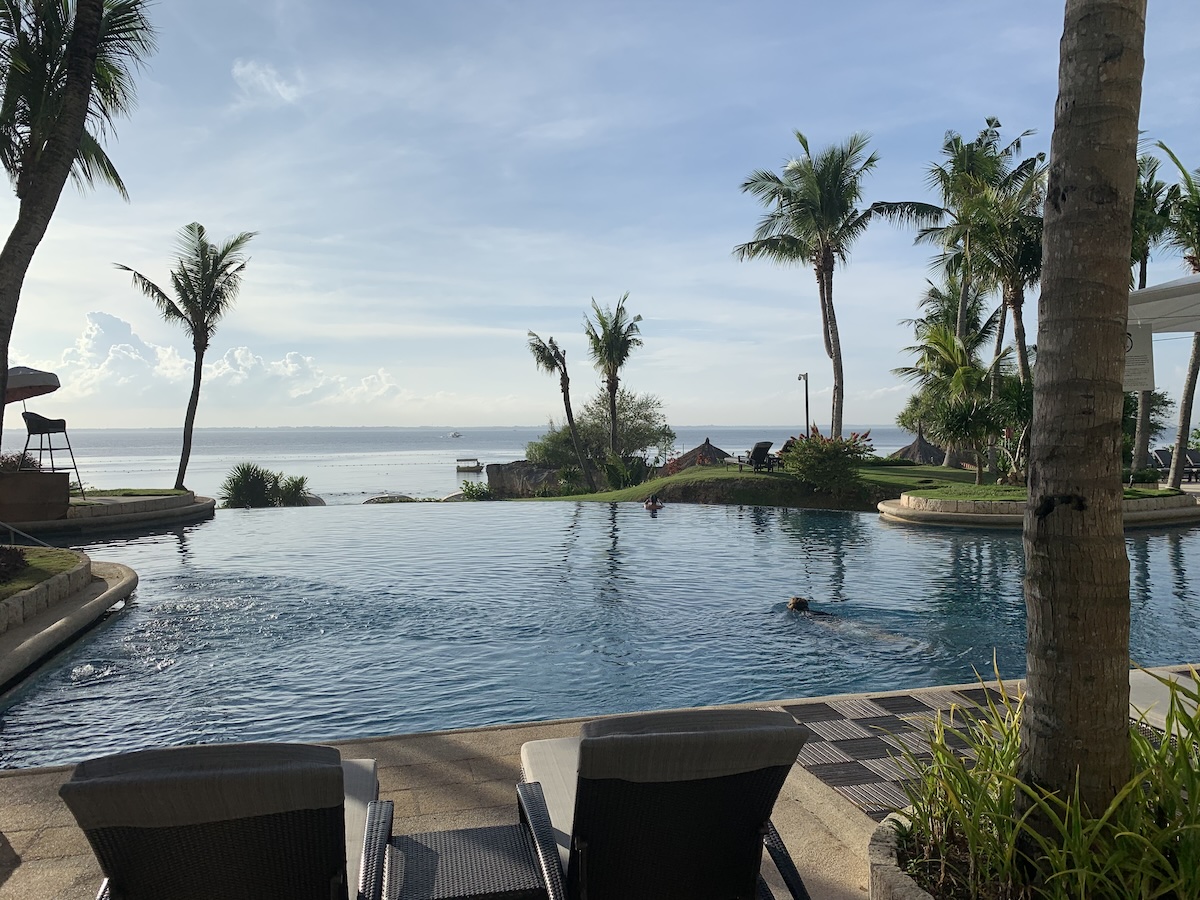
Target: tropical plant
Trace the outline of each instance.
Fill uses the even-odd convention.
[[[13,578],[29,566],[24,552],[21,548],[13,546],[0,546],[0,584]]]
[[[535,332],[528,331],[528,345],[539,369],[551,374],[558,373],[560,382],[560,388],[563,398],[566,420],[571,436],[579,466],[590,492],[596,492],[595,481],[583,451],[575,421],[570,396],[570,381],[567,368],[565,351],[560,348],[553,337],[544,342]]]
[[[784,469],[796,475],[819,492],[836,497],[845,497],[858,491],[863,483],[857,468],[873,456],[874,449],[870,442],[870,432],[852,433],[846,438],[822,435],[815,425],[808,435],[800,435],[789,439],[781,453]]]
[[[1138,428],[1144,427],[1147,442],[1153,442],[1168,431],[1170,414],[1175,405],[1166,392],[1157,391],[1127,392],[1124,396],[1122,419],[1123,447],[1122,456],[1124,463],[1135,469],[1143,469],[1147,467],[1133,465]],[[1143,427],[1139,421],[1143,407],[1146,413],[1146,423]],[[1149,398],[1143,403],[1141,394],[1146,394]]]
[[[763,258],[780,265],[807,264],[813,267],[817,283],[825,350],[832,363],[832,407],[831,436],[842,436],[844,396],[843,358],[834,302],[834,273],[837,263],[844,264],[855,241],[863,234],[874,215],[884,214],[894,218],[920,217],[926,205],[905,203],[879,204],[860,210],[864,179],[877,165],[878,155],[867,151],[869,136],[863,133],[852,134],[844,143],[827,147],[813,157],[806,136],[794,131],[804,156],[786,161],[781,174],[765,170],[754,171],[741,186],[742,192],[752,194],[767,210],[755,230],[753,240],[734,247],[734,255],[740,260]]]
[[[0,454],[0,471],[40,470],[40,464],[37,458],[24,451],[18,451],[9,453]]]
[[[464,499],[470,501],[489,501],[495,499],[491,491],[489,484],[464,480],[462,483],[461,489]]]
[[[1137,270],[1136,288],[1146,289],[1148,264],[1152,250],[1163,243],[1169,234],[1171,205],[1177,200],[1179,191],[1177,186],[1168,187],[1158,176],[1160,161],[1150,153],[1138,156],[1138,175],[1134,196],[1133,229],[1131,249],[1131,263]],[[1139,391],[1136,425],[1132,449],[1132,460],[1134,469],[1143,469],[1148,465],[1149,445],[1156,435],[1150,435],[1151,390]]]
[[[909,806],[895,821],[902,864],[919,885],[939,896],[990,898],[1107,898],[1192,897],[1200,895],[1200,806],[1194,801],[1200,786],[1200,718],[1194,709],[1200,695],[1172,681],[1170,699],[1165,715],[1169,741],[1127,726],[1119,737],[1128,745],[1134,777],[1115,787],[1113,800],[1097,810],[1086,809],[1077,790],[1064,794],[1020,782],[1021,729],[1029,717],[1028,699],[1011,693],[1001,681],[998,692],[988,691],[986,707],[940,714],[920,745],[908,741],[897,765],[914,776],[902,783]]]
[[[1166,153],[1177,169],[1180,177],[1180,184],[1169,205],[1169,220],[1167,243],[1180,252],[1193,273],[1200,274],[1200,169],[1190,173],[1170,148],[1160,141],[1157,146]],[[1179,422],[1168,485],[1177,490],[1180,486],[1186,460],[1183,451],[1191,424],[1195,391],[1200,369],[1200,331],[1194,334],[1191,354],[1179,405]]]
[[[1044,227],[1037,365],[1029,476],[1029,499],[1024,519],[1027,687],[1018,772],[1023,785],[1053,794],[1095,814],[1104,811],[1131,777],[1129,737],[1129,567],[1124,538],[1120,454],[1123,362],[1128,291],[1128,270],[1145,34],[1145,0],[1067,0],[1060,51],[1059,81]],[[1050,824],[1035,814],[1034,824],[1049,831]],[[1086,386],[1087,402],[1080,403],[1080,385]]]
[[[610,452],[619,458],[617,426],[617,399],[620,383],[619,373],[634,348],[642,346],[638,324],[643,319],[639,314],[630,318],[624,305],[629,295],[627,291],[618,301],[615,309],[601,308],[593,297],[592,304],[595,320],[585,317],[585,333],[589,341],[589,352],[595,367],[604,377],[608,397],[610,416]]]
[[[6,391],[9,365],[8,351],[23,284],[35,252],[47,230],[68,176],[87,186],[98,180],[114,185],[124,197],[124,185],[100,144],[116,118],[128,114],[134,102],[133,70],[154,50],[154,34],[147,20],[144,0],[6,0],[0,7],[0,162],[9,176],[18,200],[17,218],[0,253],[0,396]],[[0,407],[0,434],[4,421]]]
[[[219,497],[223,508],[299,507],[307,505],[308,485],[306,476],[287,476],[279,472],[275,472],[253,463],[243,462],[233,468],[221,486]]]
[[[174,489],[182,490],[191,450],[193,432],[201,385],[203,360],[217,325],[233,306],[239,291],[242,274],[248,261],[242,252],[256,233],[244,232],[233,236],[220,245],[210,243],[203,225],[194,222],[181,229],[177,239],[178,254],[176,267],[170,272],[174,298],[143,275],[127,266],[116,263],[117,268],[132,273],[133,284],[155,303],[165,321],[179,323],[191,337],[194,353],[192,387],[184,423],[181,459]]]

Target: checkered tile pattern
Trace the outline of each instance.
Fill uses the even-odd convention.
[[[925,737],[940,712],[945,721],[961,725],[964,715],[986,703],[988,693],[997,704],[1002,695],[991,687],[963,689],[939,689],[865,698],[839,699],[783,706],[810,734],[796,762],[879,822],[894,810],[909,805],[900,785],[911,776],[902,750],[907,747],[918,760],[931,756]],[[969,755],[965,743],[949,734],[947,743],[963,755]]]

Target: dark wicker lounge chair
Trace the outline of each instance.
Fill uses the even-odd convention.
[[[793,897],[804,900],[809,896],[770,818],[777,796],[807,736],[787,713],[774,710],[717,709],[654,713],[604,719],[584,724],[579,738],[529,742],[521,748],[524,782],[517,787],[523,820],[530,827],[550,900],[632,900],[667,897],[725,900],[772,896],[759,875],[764,842]]]
[[[773,442],[769,441],[763,441],[755,444],[751,450],[746,454],[738,457],[739,472],[746,465],[751,466],[753,472],[766,471],[770,472],[775,466],[776,460],[769,452]]]
[[[341,760],[337,751],[327,747],[281,744],[196,745],[121,754],[81,762],[59,792],[87,837],[106,877],[98,897],[143,900],[218,898],[225,900],[326,900],[357,897],[372,900],[381,896],[384,859],[392,822],[392,802],[379,800],[374,760]]]

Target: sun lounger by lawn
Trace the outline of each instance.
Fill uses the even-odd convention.
[[[343,760],[333,748],[287,744],[234,744],[189,746],[118,754],[80,763],[59,792],[86,835],[106,877],[98,897],[149,900],[204,897],[225,900],[325,900],[360,897],[372,900],[381,896],[384,860],[392,822],[392,802],[379,800],[374,760]]]
[[[785,711],[722,709],[652,713],[604,719],[582,725],[580,737],[526,743],[520,750],[524,781],[518,788],[522,817],[532,832],[550,900],[632,900],[667,897],[725,900],[760,897],[759,874],[764,842],[792,895],[801,900],[809,896],[769,817],[780,790],[804,742],[806,734]]]
[[[753,473],[765,470],[769,472],[775,467],[776,459],[770,455],[769,451],[773,441],[763,441],[755,444],[753,448],[745,455],[740,455],[737,459],[740,472],[747,465],[751,466]]]

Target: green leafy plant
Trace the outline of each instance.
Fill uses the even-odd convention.
[[[22,549],[11,546],[0,546],[0,582],[4,582],[14,577],[28,566],[28,562]]]
[[[1200,716],[1197,691],[1172,682],[1164,734],[1148,727],[1129,729],[1134,775],[1106,809],[1091,813],[1081,807],[1077,791],[1066,797],[1024,784],[1017,776],[1023,698],[1011,696],[1000,681],[999,700],[989,698],[984,709],[951,710],[948,717],[938,716],[928,736],[928,758],[916,744],[904,750],[899,764],[915,777],[902,786],[910,805],[897,824],[903,865],[920,885],[938,897],[1004,899],[1200,897]],[[953,745],[966,748],[966,756],[953,751]]]
[[[481,482],[475,482],[464,480],[462,483],[462,492],[465,499],[472,501],[486,501],[494,499],[489,485]]]
[[[10,453],[0,454],[0,471],[40,470],[40,465],[37,459],[29,454],[24,452],[14,452]]]
[[[823,436],[815,426],[808,435],[790,438],[781,452],[784,468],[812,485],[815,490],[838,497],[844,497],[859,490],[862,484],[857,468],[874,454],[868,432],[851,434],[844,438]]]
[[[224,481],[220,490],[221,505],[225,508],[255,508],[289,506],[307,506],[307,479],[302,476],[286,476],[250,462],[243,462],[234,467]]]

